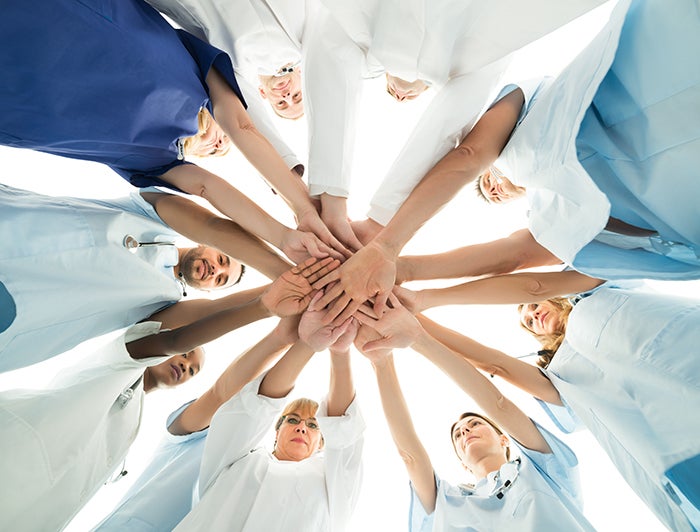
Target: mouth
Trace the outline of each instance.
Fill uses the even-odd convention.
[[[280,92],[280,93],[286,91],[289,87],[291,83],[292,82],[288,79],[283,82],[278,83],[274,85],[273,90],[273,91]]]
[[[180,368],[176,365],[171,363],[170,367],[175,379],[178,383],[182,376],[182,372]]]
[[[298,438],[294,438],[290,441],[297,443],[303,444],[306,445],[306,442],[301,438],[296,437]]]
[[[545,312],[540,315],[540,324],[543,329],[545,328],[546,323],[546,319],[549,313],[547,312]]]
[[[209,271],[210,273],[211,269],[210,265],[206,259],[201,259],[200,258],[201,264],[198,270],[199,279],[203,281],[204,280],[209,276]]]

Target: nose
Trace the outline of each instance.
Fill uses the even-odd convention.
[[[189,361],[185,360],[184,360],[179,363],[180,368],[182,372],[182,378],[185,379],[189,377],[189,372],[190,366]]]
[[[295,428],[296,432],[299,432],[305,434],[307,431],[306,423],[305,421],[301,421],[299,425]],[[303,427],[302,425],[303,422]]]

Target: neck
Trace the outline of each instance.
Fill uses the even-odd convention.
[[[476,464],[472,465],[470,469],[472,473],[478,481],[484,478],[490,473],[499,470],[502,465],[506,463],[505,457],[501,455],[490,455],[485,457]]]
[[[183,248],[177,248],[178,254],[178,263],[174,266],[173,267],[173,272],[175,277],[179,277],[180,271],[180,264],[182,264],[182,260],[185,254],[188,250],[189,249]]]
[[[152,376],[149,368],[147,368],[144,373],[143,378],[143,385],[144,393],[148,393],[158,388],[154,378]]]

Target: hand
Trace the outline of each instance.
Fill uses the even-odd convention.
[[[285,255],[296,264],[303,262],[309,257],[322,258],[329,256],[340,259],[344,259],[343,255],[326,245],[313,233],[289,229],[283,238],[281,243],[280,248]]]
[[[282,317],[302,313],[311,300],[313,289],[312,284],[318,279],[339,266],[340,261],[328,257],[322,260],[312,258],[286,272],[273,282],[269,288],[263,293],[261,300],[264,306],[274,314]]]
[[[345,197],[335,196],[325,193],[320,196],[322,208],[321,209],[321,217],[325,225],[332,233],[336,237],[348,248],[353,251],[357,251],[362,247],[362,243],[359,241],[350,225],[347,214],[347,200]]]
[[[413,291],[403,287],[398,286],[394,286],[392,292],[399,300],[402,305],[414,315],[421,312],[424,309],[422,305],[422,291]]]
[[[394,284],[396,268],[394,257],[374,241],[347,260],[340,268],[314,283],[314,288],[321,288],[333,281],[340,282],[332,288],[327,290],[321,302],[324,306],[336,300],[329,309],[326,319],[326,323],[334,322],[336,324],[343,321],[355,313],[362,303],[371,298],[375,298],[374,309],[380,316],[386,307],[386,301]]]
[[[302,316],[299,325],[299,338],[316,352],[324,350],[337,341],[348,329],[353,320],[350,318],[338,327],[331,325],[324,325],[323,320],[325,312],[324,308],[318,305],[322,296],[322,292],[318,292],[312,300],[308,308]]]
[[[346,331],[338,338],[334,344],[330,346],[330,350],[335,353],[346,353],[348,352],[356,337],[360,325],[358,321],[353,318],[350,318],[351,322]]]
[[[351,251],[346,248],[334,235],[335,235],[321,218],[315,209],[310,209],[297,217],[298,230],[309,232],[315,235],[325,244],[332,249],[335,253],[339,253],[342,256],[336,258],[346,258],[352,255]]]
[[[361,323],[374,329],[380,334],[381,338],[367,342],[361,347],[361,351],[368,352],[378,349],[386,349],[407,347],[413,344],[422,332],[422,327],[415,317],[405,308],[401,305],[396,295],[390,294],[389,299],[391,306],[378,320],[361,312],[355,313],[355,318]]]
[[[286,345],[290,345],[298,340],[298,328],[301,314],[290,316],[281,319],[275,328],[274,333],[281,342]]]
[[[382,338],[380,334],[370,326],[362,325],[359,328],[355,341],[355,346],[365,357],[369,359],[372,364],[376,366],[386,360],[392,353],[392,349],[378,349],[371,351],[366,351],[363,349],[366,344],[371,344],[372,341],[380,340]]]
[[[363,245],[367,245],[383,228],[383,226],[371,218],[368,218],[364,220],[350,222],[350,225],[354,233]]]

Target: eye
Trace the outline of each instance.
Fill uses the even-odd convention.
[[[190,367],[189,372],[190,376],[194,376],[195,374],[194,369]]]
[[[460,439],[461,437],[461,433],[460,431],[456,431],[453,435],[453,439],[456,440]]]
[[[532,328],[533,324],[533,322],[532,318],[531,318],[527,320],[526,325],[528,328]]]
[[[317,423],[312,421],[307,421],[309,422],[306,422],[307,427],[313,430],[317,430],[319,427]]]
[[[299,418],[293,417],[288,417],[287,420],[288,423],[292,425],[296,425],[300,424],[301,420]]]
[[[181,356],[186,359],[188,357],[188,353],[185,353]]]
[[[298,103],[302,101],[302,97],[301,92],[298,92],[293,95],[293,101],[296,103]]]
[[[224,264],[224,259],[222,254],[219,254],[218,258],[219,264],[223,266]]]

